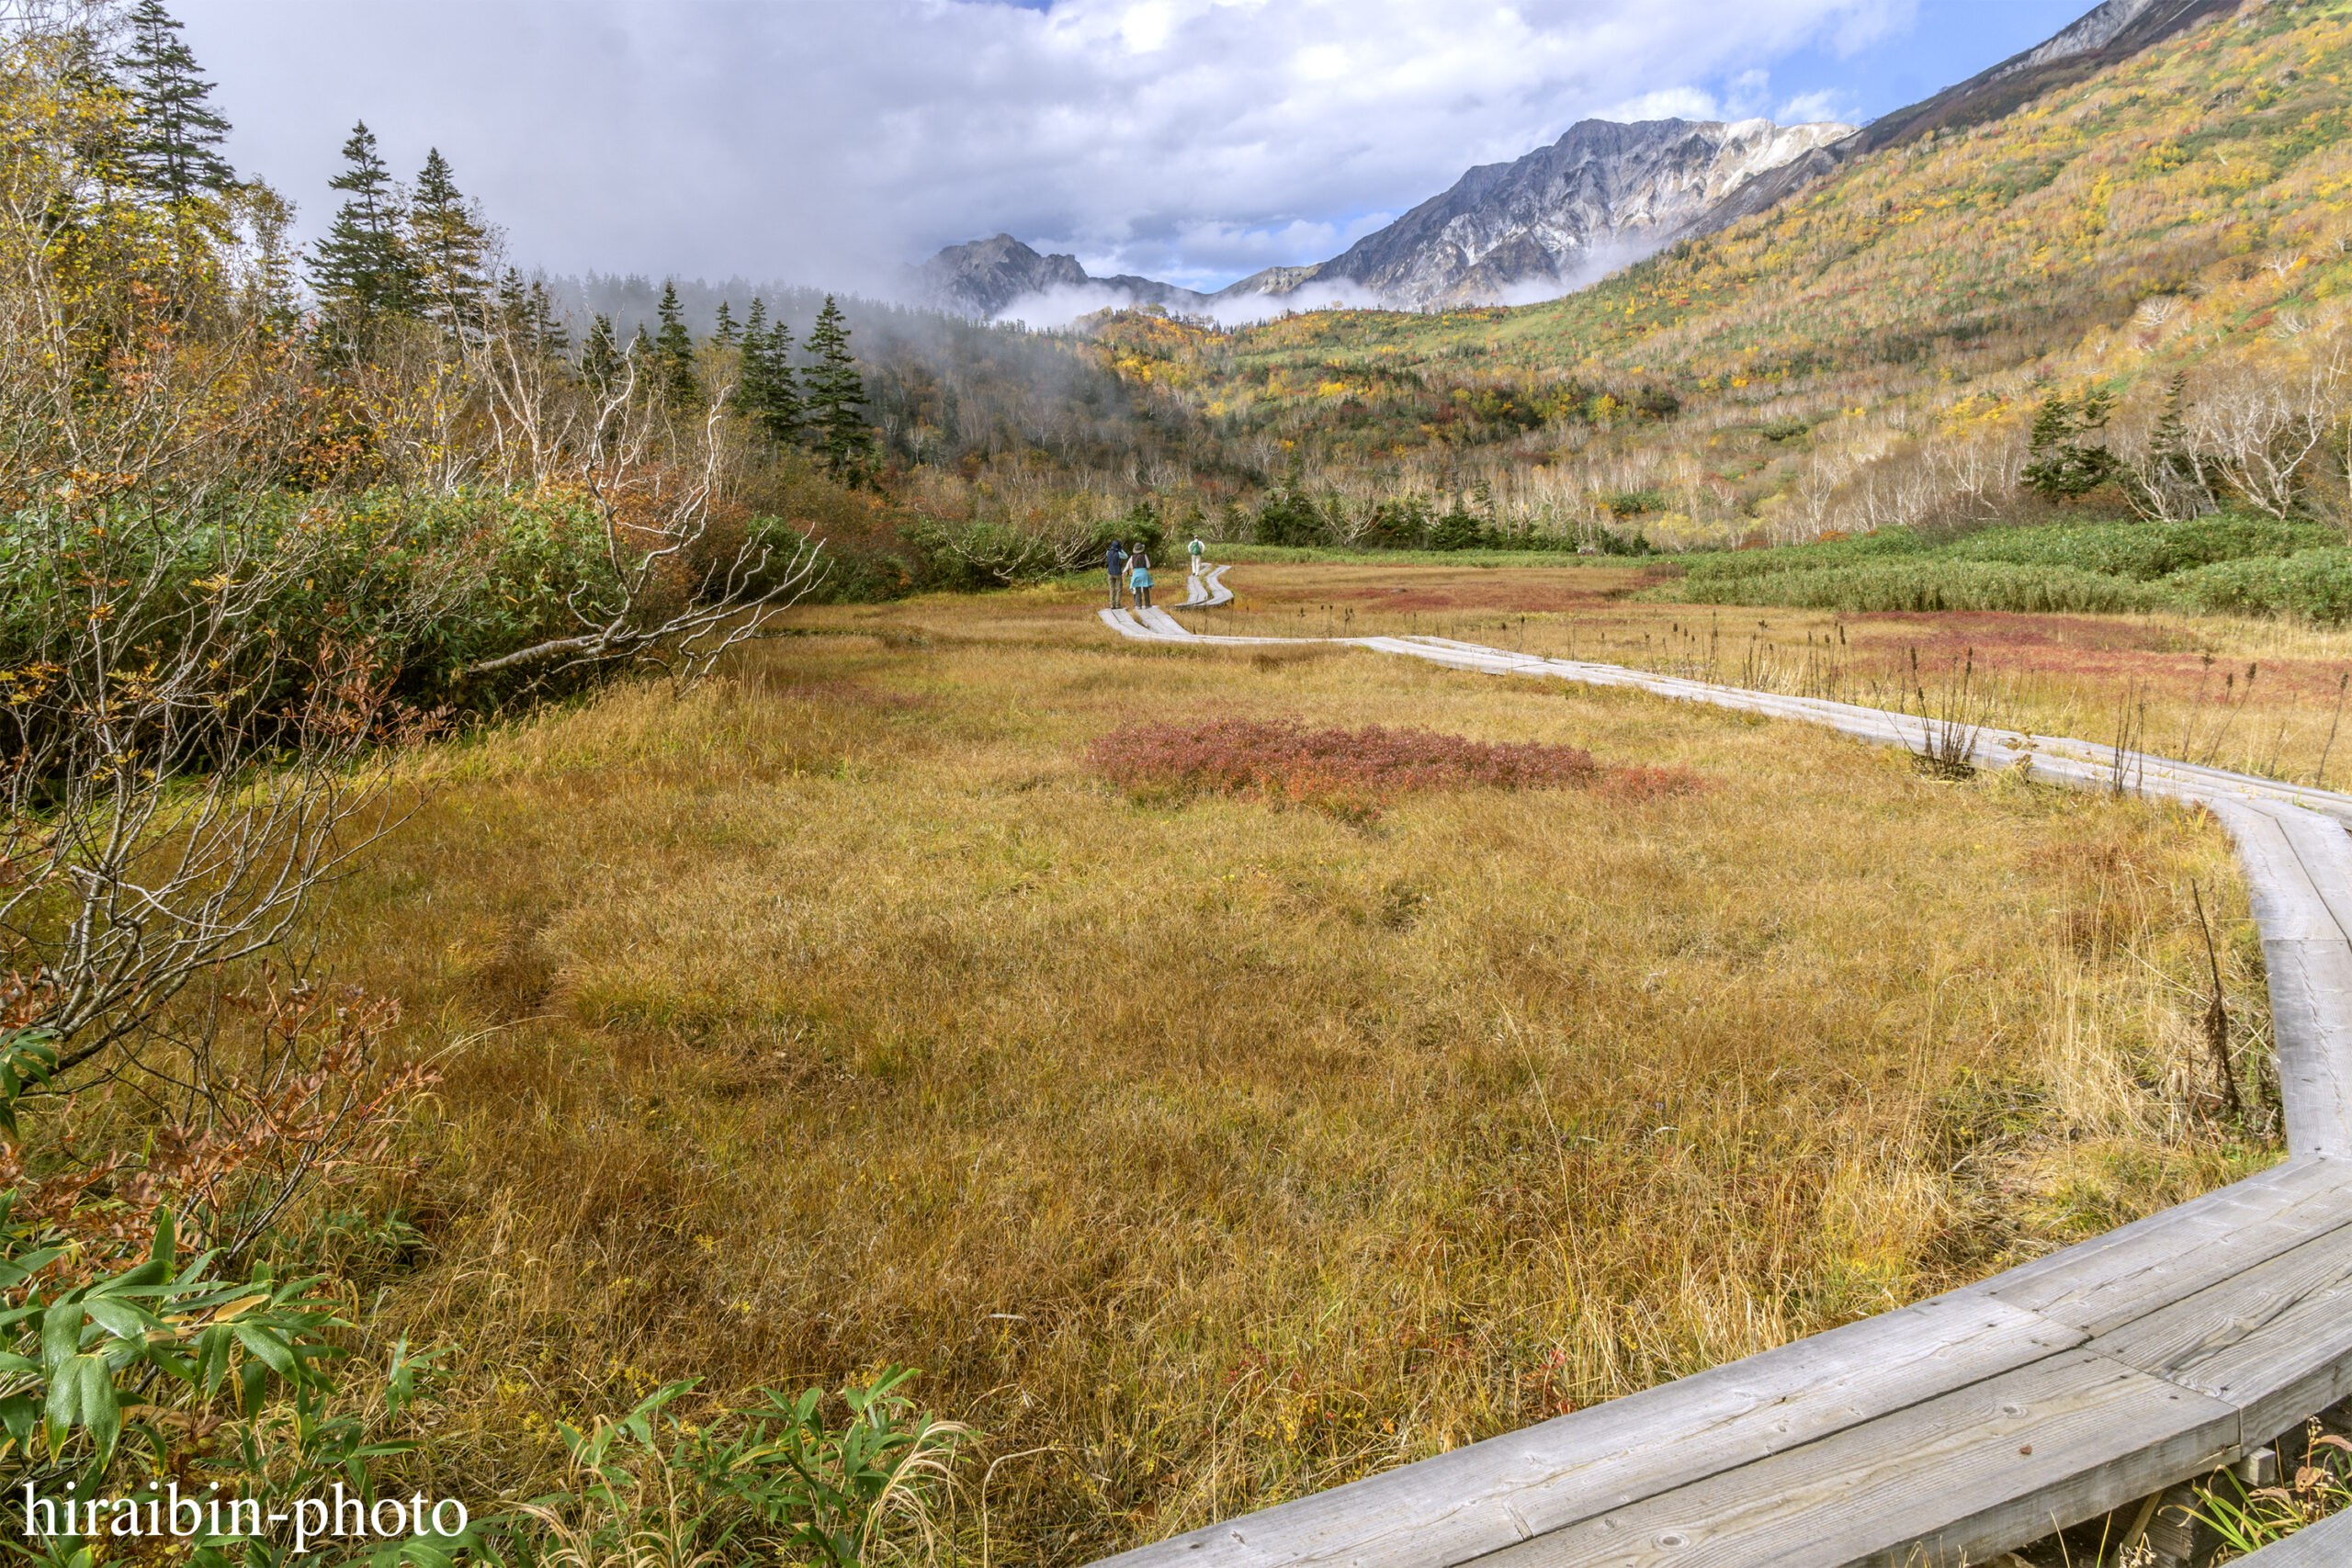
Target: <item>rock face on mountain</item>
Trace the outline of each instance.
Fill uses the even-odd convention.
[[[1842,158],[1908,141],[1933,131],[1956,130],[1995,119],[2047,91],[2080,81],[2211,17],[2236,11],[2242,0],[2106,0],[2048,39],[1925,100],[1880,117],[1837,149]]]
[[[1852,133],[1853,128],[1831,123],[1781,128],[1761,118],[1728,124],[1672,119],[1625,124],[1581,121],[1555,142],[1511,164],[1474,167],[1449,189],[1326,263],[1270,268],[1208,296],[1136,276],[1091,277],[1070,254],[1042,254],[1007,234],[944,249],[919,269],[918,290],[932,304],[988,317],[1000,315],[1025,298],[1067,291],[1192,311],[1249,296],[1286,297],[1316,284],[1407,309],[1556,294],[1593,269],[1671,242],[1763,174]]]
[[[1074,256],[1065,254],[1042,254],[1011,235],[1001,232],[991,238],[944,248],[915,270],[915,291],[927,304],[991,320],[1025,299],[1068,295],[1096,303],[1159,304],[1170,310],[1196,310],[1207,304],[1207,295],[1134,275],[1091,277]]]
[[[991,238],[944,248],[922,265],[917,276],[923,293],[938,301],[989,318],[1020,298],[1057,288],[1083,287],[1090,279],[1073,255],[1044,255],[1005,232]]]
[[[1668,119],[1624,124],[1598,120],[1580,121],[1553,144],[1510,164],[1476,166],[1449,189],[1317,267],[1259,275],[1222,292],[1292,293],[1310,283],[1351,287],[1389,306],[1411,308],[1547,297],[1693,231],[1758,176],[1853,133],[1853,127],[1831,123],[1781,127],[1761,118],[1727,124]]]

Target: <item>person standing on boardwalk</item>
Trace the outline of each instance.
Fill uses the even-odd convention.
[[[1196,536],[1190,542],[1188,547],[1190,558],[1190,576],[1194,579],[1198,579],[1202,573],[1204,562],[1204,543]]]
[[[1151,609],[1151,594],[1152,581],[1149,558],[1140,541],[1137,547],[1128,558],[1128,570],[1130,584],[1134,591],[1137,609]]]
[[[1128,559],[1121,541],[1114,540],[1110,545],[1105,558],[1109,581],[1110,609],[1119,609],[1124,605],[1123,572]]]

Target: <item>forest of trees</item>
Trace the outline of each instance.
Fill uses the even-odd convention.
[[[326,364],[365,359],[390,334],[421,322],[458,341],[482,342],[495,335],[565,369],[583,386],[605,393],[627,381],[640,394],[678,411],[726,402],[775,447],[811,450],[833,479],[871,484],[876,440],[865,419],[867,399],[842,311],[827,295],[797,364],[791,330],[755,295],[740,327],[722,299],[714,331],[698,338],[685,324],[674,283],[666,284],[656,310],[659,329],[650,334],[642,322],[623,341],[608,315],[592,313],[575,344],[571,325],[541,275],[526,278],[511,265],[492,272],[499,238],[478,207],[460,193],[447,160],[433,148],[412,186],[400,186],[380,156],[374,134],[362,120],[341,150],[345,167],[329,184],[344,197],[309,264],[313,346]]]

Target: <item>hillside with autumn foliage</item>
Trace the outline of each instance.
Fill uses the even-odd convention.
[[[1577,294],[1536,306],[1443,313],[1317,310],[1233,333],[1133,312],[1100,323],[1092,352],[1124,380],[1196,413],[1214,450],[1182,486],[1216,499],[1237,471],[1338,504],[1337,544],[1374,538],[1373,512],[1408,492],[1482,518],[1498,533],[1566,534],[1634,522],[1661,547],[1794,540],[1896,525],[2077,511],[2177,513],[2165,476],[2187,474],[2212,503],[2346,524],[2346,289],[2352,280],[2352,6],[2251,4],[1988,124],[1881,151],[1724,232],[1679,243]],[[2104,451],[2102,480],[2072,495],[2021,482],[2055,399],[2055,442]],[[2281,432],[2309,448],[2281,478]]]

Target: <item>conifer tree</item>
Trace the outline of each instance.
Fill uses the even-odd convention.
[[[232,168],[218,152],[231,128],[228,121],[207,103],[213,87],[198,73],[194,57],[179,36],[180,25],[158,0],[141,0],[129,17],[130,41],[119,57],[131,123],[127,162],[136,184],[159,201],[175,207],[224,193],[237,182]]]
[[[2143,516],[2166,520],[2197,516],[2216,509],[2215,477],[2211,461],[2194,448],[2185,412],[2188,374],[2184,369],[2174,374],[2158,419],[2148,438],[2143,460],[2128,471],[2127,494]]]
[[[714,341],[724,346],[733,346],[737,341],[738,330],[732,318],[729,302],[722,298],[717,308],[715,320]]]
[[[2092,446],[2079,438],[2104,431],[2113,400],[2102,390],[2093,388],[2074,402],[2055,393],[2049,394],[2038,412],[2029,438],[2030,460],[2020,470],[2021,481],[2049,501],[2076,500],[2115,476],[2119,462],[2104,444]]]
[[[568,357],[571,348],[571,342],[565,321],[556,310],[550,294],[543,278],[534,277],[528,288],[528,313],[537,345],[541,353],[555,358]]]
[[[693,338],[683,321],[682,310],[673,280],[666,280],[657,310],[662,327],[652,344],[657,358],[657,378],[665,394],[682,406],[692,403],[697,395]]]
[[[848,331],[834,298],[828,295],[805,344],[817,362],[800,373],[801,397],[805,421],[831,473],[854,480],[865,478],[873,455],[874,438],[862,418],[865,394],[848,345]]]
[[[416,269],[420,312],[450,332],[461,331],[480,321],[489,288],[482,271],[489,246],[488,230],[456,186],[449,164],[436,148],[430,150],[417,182],[408,218],[408,249]]]
[[[781,445],[797,441],[803,423],[801,403],[789,359],[792,340],[788,330],[780,320],[771,326],[767,323],[763,300],[754,297],[742,335],[741,403],[764,434]]]
[[[496,288],[496,311],[501,322],[517,333],[527,330],[530,321],[530,298],[519,272],[510,265],[501,275]]]
[[[2177,371],[2169,383],[2166,397],[2149,443],[2150,451],[2166,476],[2203,481],[2201,464],[2191,450],[2184,408],[2188,372]]]
[[[582,351],[581,372],[583,379],[600,393],[608,392],[621,373],[621,357],[616,342],[612,321],[603,313],[594,313]]]
[[[746,412],[758,420],[769,395],[771,376],[766,340],[767,328],[763,299],[754,296],[744,324],[739,377],[739,399]]]
[[[402,212],[372,132],[361,121],[342,151],[348,166],[330,182],[332,188],[348,193],[317,251],[311,268],[312,285],[329,320],[350,340],[365,336],[382,317],[412,310],[415,300],[415,279],[401,231]]]

